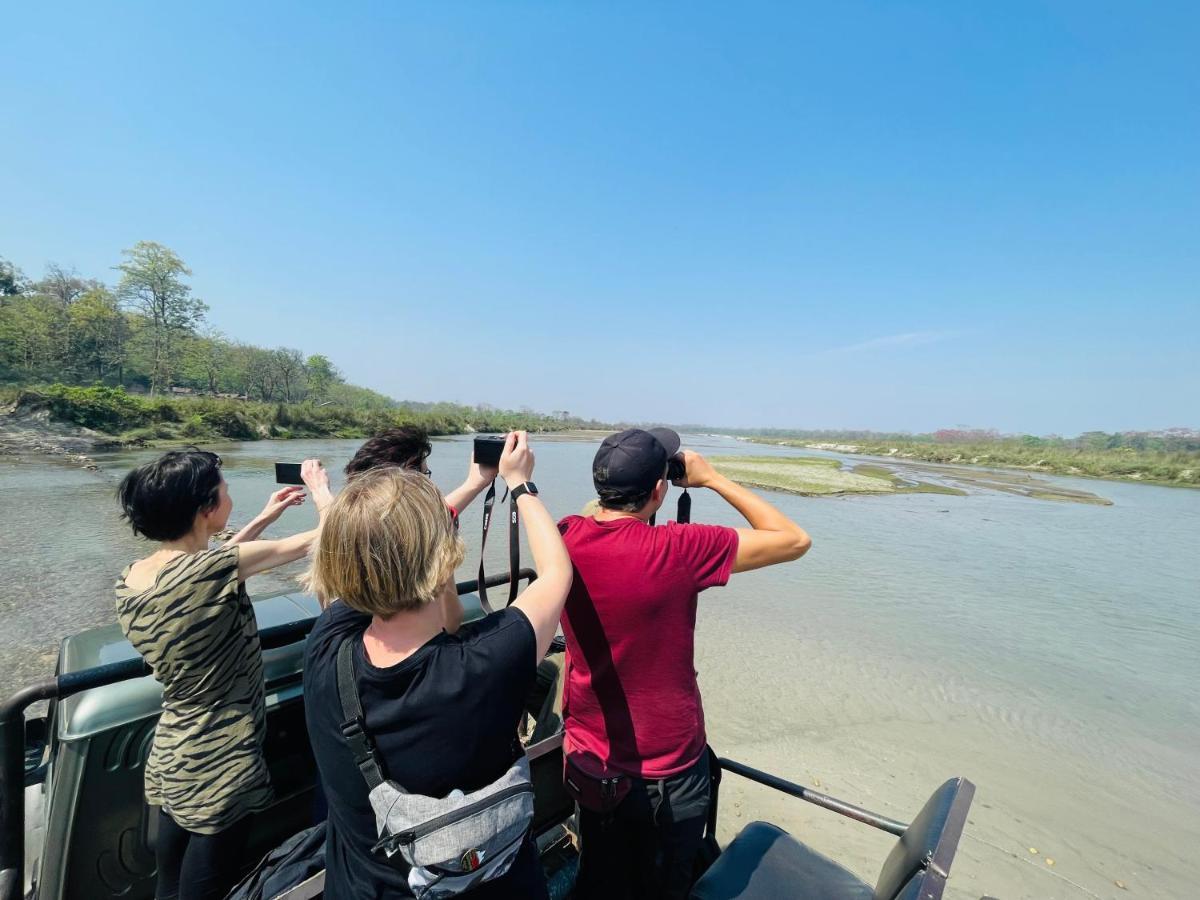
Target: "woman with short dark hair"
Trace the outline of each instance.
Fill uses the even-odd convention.
[[[261,654],[254,612],[243,583],[247,578],[305,556],[318,534],[316,529],[279,540],[254,539],[286,509],[304,502],[304,489],[294,486],[278,490],[254,521],[219,549],[209,549],[210,539],[224,529],[233,508],[218,455],[193,448],[171,451],[125,475],[118,492],[123,515],[136,534],[160,543],[159,549],[125,569],[116,585],[117,615],[124,632],[163,686],[162,710],[144,772],[147,803],[159,807],[156,900],[219,900],[236,881],[251,814],[265,808],[273,796],[262,747],[265,730],[265,705]],[[331,501],[327,474],[316,459],[305,460],[301,473],[321,514]]]

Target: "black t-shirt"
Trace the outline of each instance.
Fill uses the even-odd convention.
[[[404,874],[373,859],[369,850],[378,838],[366,784],[341,733],[342,714],[336,686],[336,654],[343,639],[354,641],[355,672],[367,728],[382,759],[384,775],[411,792],[441,798],[456,788],[469,793],[496,781],[523,753],[517,733],[525,696],[536,678],[536,637],[526,616],[512,607],[463,626],[455,636],[442,632],[400,663],[381,669],[367,661],[361,637],[371,618],[336,601],[320,615],[307,642],[304,681],[307,727],[329,806],[325,896],[342,900],[376,900],[411,897]],[[470,893],[470,897],[545,897],[545,882],[533,843],[529,840],[508,875]]]

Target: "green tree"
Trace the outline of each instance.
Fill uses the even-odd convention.
[[[230,344],[219,331],[211,330],[187,341],[183,356],[184,364],[183,372],[190,381],[201,386],[210,393],[215,394],[220,390],[223,382],[228,382],[232,363]]]
[[[84,292],[71,304],[68,314],[73,340],[73,361],[80,372],[101,381],[114,374],[118,384],[123,383],[131,326],[116,297],[105,287],[98,285]]]
[[[1108,449],[1110,437],[1107,433],[1100,431],[1092,431],[1083,433],[1077,438],[1077,442],[1082,448],[1094,451]]]
[[[26,279],[21,270],[6,260],[0,257],[0,309],[4,306],[7,298],[19,295],[25,292],[28,286]]]
[[[285,403],[291,403],[301,398],[304,386],[304,356],[299,350],[288,348],[279,348],[271,352],[272,360],[277,376],[277,381],[282,387]]]
[[[56,343],[54,339],[57,313],[50,300],[38,294],[19,294],[11,297],[0,311],[0,352],[6,368],[20,371],[26,379],[54,376]]]
[[[341,374],[326,356],[319,354],[315,354],[308,357],[305,363],[305,370],[310,393],[318,400],[326,400],[330,389],[333,385],[343,380]]]
[[[62,309],[66,310],[86,291],[97,286],[97,282],[83,279],[75,269],[67,269],[56,263],[47,263],[45,277],[34,286],[37,292],[55,300]]]
[[[116,293],[121,300],[145,317],[151,347],[150,385],[152,394],[170,386],[175,364],[173,352],[183,337],[202,321],[207,307],[203,302],[191,296],[191,287],[182,280],[192,273],[175,252],[158,243],[143,241],[123,251],[126,261],[115,268],[123,274]]]
[[[278,374],[273,353],[264,349],[250,346],[240,347],[241,366],[245,383],[245,393],[255,395],[263,402],[272,402],[275,398],[278,385]]]
[[[52,262],[47,264],[45,277],[34,285],[34,289],[54,303],[58,321],[55,328],[56,351],[59,371],[76,381],[84,368],[76,357],[74,342],[73,320],[70,314],[73,304],[88,290],[99,286],[98,282],[86,280],[76,271]]]

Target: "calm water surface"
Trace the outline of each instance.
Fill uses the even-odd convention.
[[[744,575],[702,597],[697,660],[714,745],[799,780],[825,779],[823,790],[910,817],[940,779],[962,773],[979,784],[974,825],[956,864],[953,897],[1192,896],[1200,837],[1200,492],[1078,479],[1052,479],[1111,498],[1113,507],[1047,502],[987,491],[963,497],[918,494],[814,499],[772,493],[769,498],[812,532],[815,548],[799,563]],[[112,583],[121,568],[146,550],[118,521],[113,493],[121,473],[154,453],[130,452],[101,456],[99,474],[40,461],[0,461],[0,552],[5,564],[0,590],[0,690],[51,671],[58,642],[66,633],[114,620]],[[315,455],[339,470],[359,441],[253,442],[220,448],[235,505],[233,525],[250,519],[272,490],[272,463]],[[594,441],[538,440],[536,481],[555,516],[576,512],[591,498],[590,467]],[[449,490],[465,475],[469,444],[464,438],[437,441],[430,464],[439,486]],[[707,491],[694,492],[693,520],[737,525],[738,515]],[[460,578],[472,577],[478,558],[479,502],[462,517],[469,553]],[[888,845],[861,840],[861,873],[872,882]],[[271,533],[281,535],[311,526],[316,516],[309,507],[287,512]],[[706,453],[745,452],[746,445],[722,438],[693,437],[690,445]],[[290,584],[294,569],[250,582],[251,594]],[[489,542],[489,570],[506,568],[503,532]],[[828,830],[827,820],[787,811],[800,827]],[[837,833],[827,836],[829,852],[860,847]],[[787,448],[755,447],[754,453],[792,455]]]

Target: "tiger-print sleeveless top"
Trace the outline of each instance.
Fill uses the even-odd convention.
[[[237,545],[173,558],[159,572],[153,585],[138,593],[126,585],[127,568],[116,585],[118,619],[127,638],[148,663],[163,688],[162,710],[145,769],[145,795],[149,804],[162,807],[183,828],[201,834],[216,834],[247,814],[266,808],[273,795],[262,747],[265,734],[264,682],[260,644],[252,604],[238,578],[238,549]]]

